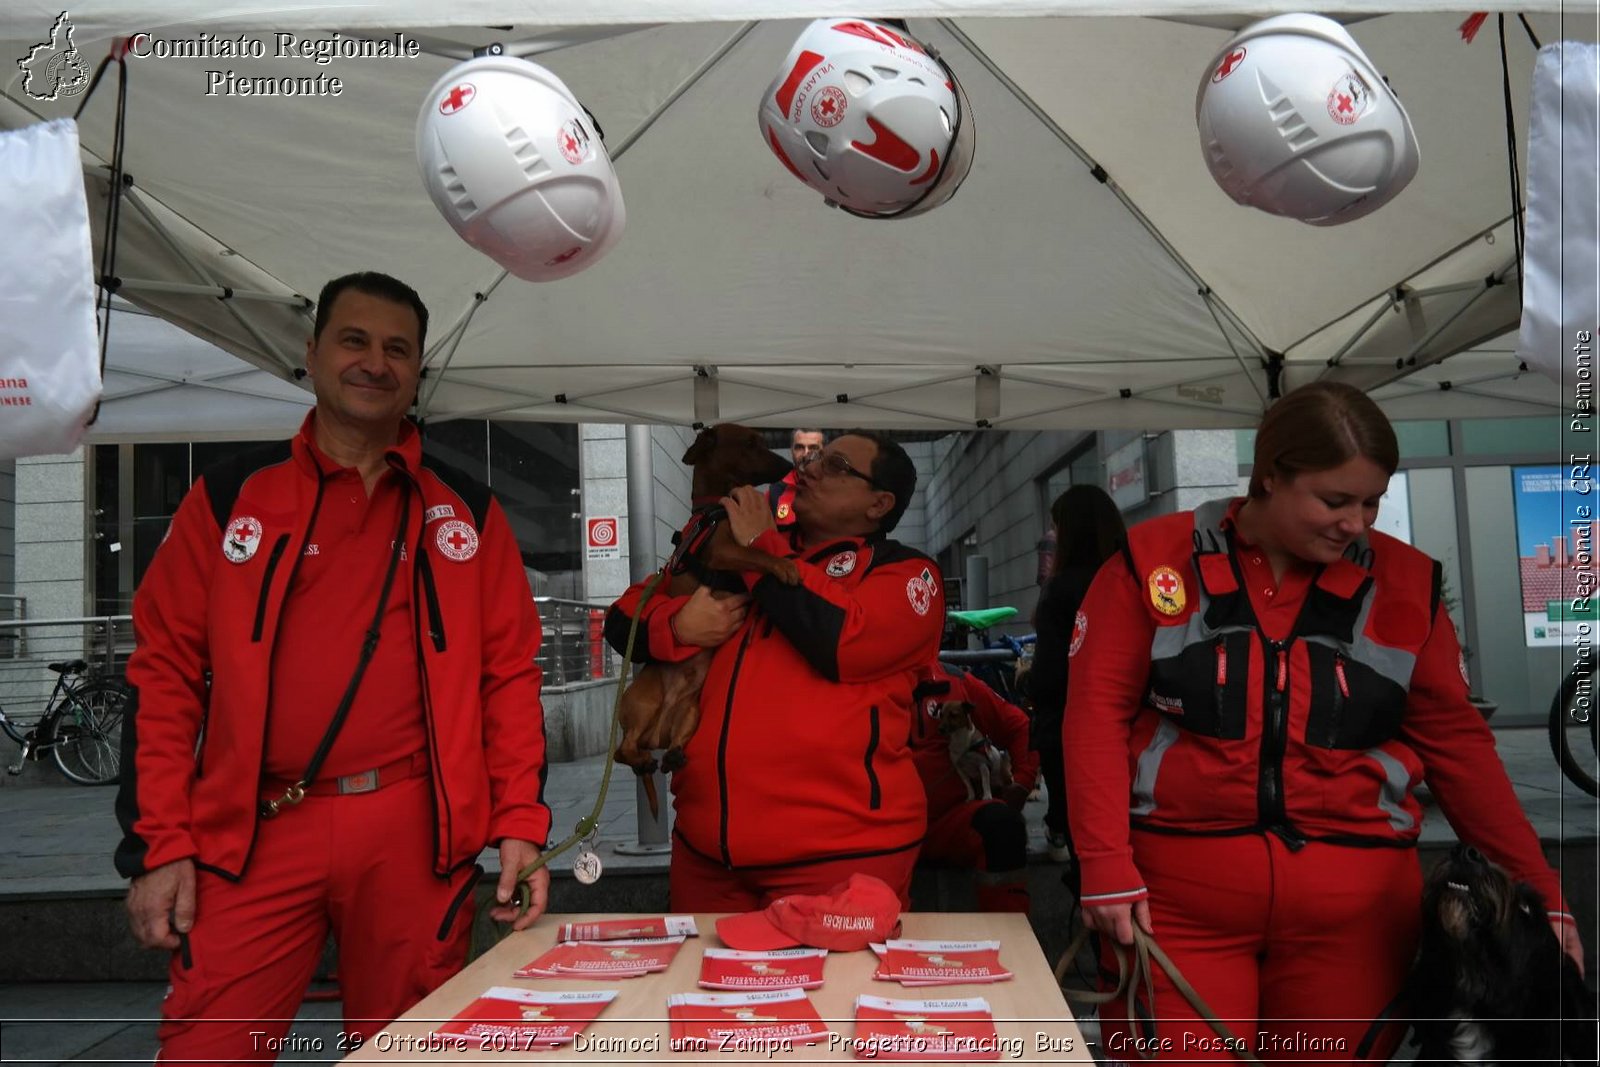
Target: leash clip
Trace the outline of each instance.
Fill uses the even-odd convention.
[[[295,782],[287,788],[281,797],[262,801],[259,810],[260,816],[265,819],[270,819],[276,817],[284,806],[294,806],[302,802],[306,794],[304,782]]]

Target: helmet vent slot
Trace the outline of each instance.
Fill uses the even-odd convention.
[[[447,163],[440,167],[439,174],[445,192],[453,206],[465,216],[469,216],[477,212],[477,207],[454,168]]]
[[[506,131],[506,138],[514,156],[526,175],[531,179],[540,178],[549,173],[549,169],[545,164],[533,140],[521,127],[512,127]]]
[[[893,80],[899,76],[899,72],[892,68],[874,66],[872,69],[879,77],[885,80]]]
[[[806,132],[804,136],[811,149],[820,156],[826,157],[829,146],[829,137],[825,134],[814,130]]]
[[[874,84],[873,80],[860,72],[851,69],[843,72],[843,79],[846,88],[852,96],[860,96],[869,90]]]

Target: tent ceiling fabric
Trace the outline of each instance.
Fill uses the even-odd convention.
[[[756,132],[755,106],[802,23],[711,21],[719,18],[849,11],[838,4],[413,2],[318,8],[154,0],[73,6],[76,42],[92,65],[105,48],[92,34],[145,28],[166,39],[251,29],[268,41],[266,59],[130,58],[126,163],[134,187],[122,211],[117,270],[126,297],[282,378],[301,362],[312,298],[328,276],[377,268],[415,284],[432,310],[424,401],[428,417],[879,426],[890,429],[1227,427],[1253,424],[1271,391],[1330,375],[1370,389],[1399,417],[1526,413],[1554,402],[1502,349],[1437,361],[1505,333],[1519,316],[1510,215],[1499,49],[1491,22],[1469,46],[1443,3],[1341,4],[1355,36],[1393,83],[1417,126],[1423,166],[1409,189],[1376,214],[1339,228],[1313,228],[1236,206],[1213,184],[1202,162],[1193,117],[1195,84],[1227,36],[1210,4],[873,4],[875,15],[911,14],[911,30],[937,46],[960,75],[976,116],[979,152],[970,177],[952,202],[922,218],[879,224],[829,210],[774,161]],[[272,33],[415,31],[432,48],[527,40],[582,19],[618,32],[555,31],[580,43],[538,54],[599,117],[618,161],[629,217],[621,245],[583,275],[540,286],[509,277],[458,239],[429,204],[414,163],[413,129],[424,92],[456,60],[429,52],[412,59],[337,59],[325,66],[272,55]],[[108,78],[80,119],[93,216],[103,208],[116,88]],[[339,97],[205,96],[209,69],[251,77],[340,77]],[[59,9],[29,1],[0,13],[0,55],[20,55],[47,35]],[[0,128],[70,113],[81,98],[37,102],[11,76],[0,99]],[[1518,27],[1507,35],[1518,133],[1524,131],[1533,49]],[[1529,16],[1541,40],[1594,39],[1594,19]],[[1018,17],[1114,9],[1175,17]],[[1249,14],[1295,9],[1287,4],[1248,4]]]

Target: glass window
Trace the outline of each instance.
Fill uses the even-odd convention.
[[[1560,454],[1562,423],[1559,416],[1542,417],[1462,420],[1460,424],[1464,453],[1468,455],[1529,455],[1546,458]]]
[[[1393,423],[1402,460],[1407,460],[1450,455],[1450,449],[1448,421],[1440,420],[1400,421]]]
[[[425,424],[423,450],[425,455],[464,472],[481,482],[488,483],[488,424],[482,420],[457,420]]]
[[[490,422],[489,427],[488,483],[505,509],[527,566],[539,572],[548,580],[539,582],[538,592],[570,596],[571,590],[581,587],[581,518],[574,517],[580,499],[573,492],[579,485],[579,442],[577,425],[527,422]]]

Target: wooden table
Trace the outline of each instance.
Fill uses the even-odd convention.
[[[870,950],[828,955],[822,987],[807,992],[818,1012],[838,1038],[770,1053],[672,1052],[665,1004],[669,993],[706,992],[697,985],[703,948],[722,945],[715,933],[716,914],[696,915],[700,937],[687,939],[668,970],[638,978],[605,981],[512,978],[513,972],[552,947],[559,924],[627,916],[607,915],[545,915],[531,929],[507,937],[347,1058],[351,1061],[393,1063],[509,1062],[694,1063],[772,1059],[781,1062],[850,1061],[855,997],[861,994],[900,999],[984,997],[992,1007],[1002,1062],[1087,1063],[1092,1059],[1025,917],[1019,914],[909,913],[903,917],[902,937],[935,940],[999,940],[1001,962],[1016,975],[1009,981],[917,988],[871,979],[877,963]],[[439,1022],[449,1019],[492,985],[554,991],[616,989],[619,995],[576,1043],[549,1052],[429,1051],[424,1040]]]

